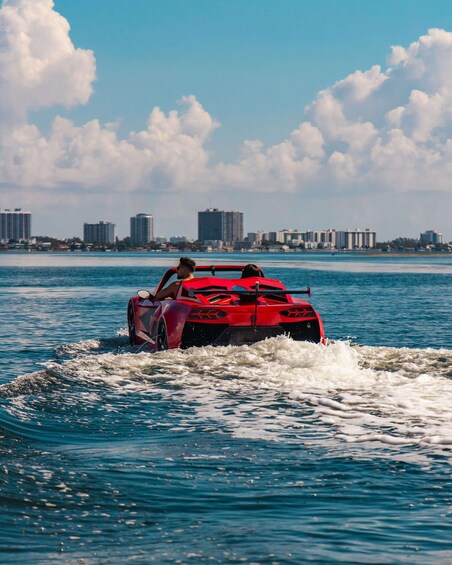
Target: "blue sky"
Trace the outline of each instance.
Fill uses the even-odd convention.
[[[122,132],[141,129],[153,105],[169,112],[183,95],[194,94],[221,125],[212,142],[216,159],[235,158],[242,140],[258,138],[269,144],[278,143],[302,120],[304,107],[312,101],[318,92],[358,69],[364,70],[376,64],[384,65],[391,45],[408,45],[433,26],[452,30],[452,5],[450,1],[396,0],[374,2],[369,0],[224,0],[161,1],[145,0],[56,0],[55,7],[71,23],[71,37],[77,46],[94,49],[98,75],[94,94],[88,106],[79,107],[66,114],[81,122],[96,117],[104,122],[124,118]]]
[[[452,4],[448,1],[302,1],[128,0],[49,0],[3,0],[5,60],[1,60],[6,95],[0,117],[9,128],[0,146],[0,206],[33,209],[35,232],[65,236],[81,234],[83,221],[106,219],[117,223],[119,236],[127,236],[129,216],[141,212],[153,213],[159,235],[187,234],[196,237],[196,212],[209,206],[245,211],[245,231],[281,229],[285,227],[318,229],[368,227],[375,229],[380,240],[400,235],[417,236],[421,230],[436,229],[452,239],[448,210],[452,203],[449,181],[452,162],[447,141],[452,137],[452,123],[447,110],[452,100],[452,86],[442,68],[452,62]],[[391,59],[391,46],[404,47]],[[409,68],[424,69],[414,78]],[[24,81],[14,71],[22,68]],[[19,37],[32,39],[21,45]]]

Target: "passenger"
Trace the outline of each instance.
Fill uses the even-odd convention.
[[[263,274],[260,269],[256,265],[252,264],[249,264],[244,267],[242,271],[241,278],[257,277],[262,276],[263,276]]]
[[[178,265],[176,269],[176,274],[178,281],[171,283],[168,287],[164,288],[156,294],[155,299],[158,300],[162,300],[168,298],[174,299],[177,295],[181,283],[190,280],[194,278],[194,273],[196,266],[195,261],[190,258],[186,257],[181,257]]]

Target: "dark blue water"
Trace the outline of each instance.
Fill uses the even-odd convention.
[[[449,563],[452,559],[451,494],[452,396],[452,259],[448,257],[408,258],[311,255],[220,256],[222,261],[259,262],[267,275],[283,280],[288,286],[312,286],[312,302],[322,315],[329,342],[326,347],[278,338],[249,347],[209,348],[151,354],[127,346],[125,311],[128,298],[139,288],[153,288],[166,266],[174,264],[178,257],[161,255],[5,255],[0,257],[0,416],[0,561],[18,563],[121,563],[128,560],[143,563]],[[220,258],[198,255],[195,259],[208,264]]]

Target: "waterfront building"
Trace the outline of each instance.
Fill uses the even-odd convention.
[[[277,243],[284,243],[284,233],[289,230],[282,230],[278,231],[264,232],[262,235],[262,239],[267,242],[272,244]]]
[[[368,228],[364,230],[356,229],[354,230],[336,231],[336,243],[335,247],[338,249],[342,249],[353,250],[353,249],[374,248],[376,244],[376,232],[372,231]]]
[[[154,240],[153,215],[144,213],[140,213],[135,216],[130,218],[130,232],[131,244],[135,246],[145,245],[149,243]]]
[[[7,242],[11,240],[21,241],[30,240],[31,236],[31,211],[24,211],[20,208],[15,208],[14,210],[6,209],[0,209],[0,242]]]
[[[220,240],[205,240],[203,244],[205,248],[207,251],[216,250],[223,250],[224,241]]]
[[[286,245],[295,246],[308,241],[308,232],[290,229],[284,229],[281,233],[282,239],[280,236],[280,242]]]
[[[176,235],[174,236],[170,236],[169,240],[171,244],[184,243],[192,242],[192,239],[185,235]]]
[[[269,237],[269,241],[274,242],[280,242],[286,245],[293,247],[301,245],[308,249],[344,249],[351,250],[355,249],[374,248],[376,244],[376,232],[367,229],[363,230],[359,229],[353,230],[337,230],[333,229],[317,230],[304,230],[304,231],[289,229],[285,229],[280,232],[269,232],[269,235],[274,233],[279,235]]]
[[[285,238],[284,233],[289,230],[283,229],[285,230],[273,231],[267,232],[264,239],[269,242],[273,244],[275,244],[279,243],[284,244]]]
[[[243,241],[238,241],[234,242],[233,249],[238,251],[243,250],[252,250],[255,246],[256,245],[247,239]]]
[[[109,244],[113,244],[115,241],[115,224],[105,221],[99,221],[99,223],[93,224],[84,223],[83,239],[85,243]]]
[[[243,213],[235,211],[225,211],[225,242],[229,245],[233,245],[237,241],[243,241]]]
[[[211,208],[204,211],[198,212],[198,240],[203,243],[209,241],[222,241],[227,245],[233,245],[235,241],[243,241],[243,212],[219,210],[215,208]]]
[[[246,240],[252,244],[253,245],[261,245],[264,238],[264,232],[259,230],[260,231],[254,232],[248,232]]]
[[[217,209],[206,209],[208,210],[198,212],[198,240],[203,243],[205,242],[214,240],[219,241],[224,241],[224,231],[223,226],[224,212]]]
[[[433,230],[428,230],[425,232],[420,234],[420,239],[421,243],[426,245],[431,244],[435,245],[438,244],[442,244],[443,242],[443,235]]]

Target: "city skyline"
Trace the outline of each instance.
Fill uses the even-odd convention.
[[[452,10],[440,0],[394,3],[387,0],[366,6],[353,0],[279,3],[263,0],[187,3],[177,0],[167,5],[153,0],[123,1],[3,0],[0,5],[0,207],[34,209],[34,231],[64,237],[80,233],[80,225],[106,217],[116,224],[119,235],[128,233],[128,219],[140,209],[151,210],[157,219],[156,233],[196,235],[196,211],[211,207],[244,210],[248,230],[270,230],[277,226],[371,226],[384,241],[402,234],[410,238],[433,226],[451,240],[452,188],[449,181],[452,158],[452,119],[449,109],[452,98],[452,32]]]
[[[183,242],[198,242],[202,244],[210,244],[229,247],[237,243],[245,243],[252,246],[259,245],[263,242],[293,246],[306,243],[309,248],[316,248],[318,243],[333,248],[374,248],[377,243],[383,243],[383,240],[377,240],[377,233],[369,228],[351,228],[339,229],[335,228],[311,229],[283,228],[267,231],[261,230],[244,232],[244,214],[240,211],[227,211],[214,208],[198,211],[198,234],[196,239],[184,234],[173,234],[165,236],[154,234],[154,218],[152,214],[141,212],[129,218],[129,234],[120,238],[115,232],[116,224],[102,219],[94,223],[84,223],[81,240],[86,243],[111,244],[129,237],[131,246],[139,247],[154,242],[163,241],[172,243]],[[10,240],[15,241],[30,241],[37,237],[55,237],[51,234],[35,234],[31,233],[32,212],[19,209],[0,209],[0,243],[6,243]],[[442,233],[432,229],[427,229],[414,239],[425,245],[446,243]],[[66,239],[79,238],[73,235]],[[406,237],[399,234],[399,239]]]

